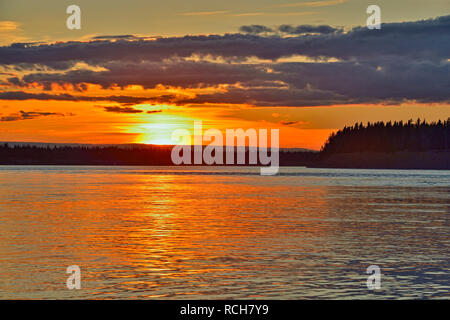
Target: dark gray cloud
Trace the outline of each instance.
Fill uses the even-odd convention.
[[[286,120],[278,122],[282,125],[289,126],[291,126],[301,123],[300,121],[291,121]]]
[[[345,61],[329,63],[307,63],[301,62],[247,65],[215,63],[206,62],[196,63],[183,61],[173,62],[169,65],[163,64],[145,63],[111,66],[109,71],[95,72],[87,70],[58,74],[33,74],[23,78],[23,86],[35,81],[50,86],[51,82],[77,84],[81,82],[91,82],[107,87],[114,85],[138,84],[150,89],[158,84],[187,87],[213,86],[226,83],[230,85],[227,90],[217,93],[200,95],[192,99],[171,95],[148,98],[136,98],[125,96],[94,97],[44,94],[37,95],[15,92],[0,93],[0,99],[18,100],[27,99],[83,101],[101,100],[118,102],[123,104],[150,103],[186,104],[195,103],[229,103],[237,104],[244,103],[262,106],[306,106],[363,103],[400,103],[406,100],[415,100],[419,102],[445,102],[450,100],[450,62],[444,62],[404,60],[392,57],[364,63],[356,61]]]
[[[274,31],[270,28],[262,25],[248,25],[246,26],[241,26],[239,30],[240,32],[250,34],[255,34],[270,33]]]
[[[12,114],[5,116],[0,117],[0,121],[6,122],[11,121],[27,120],[34,119],[42,117],[54,116],[58,116],[62,117],[66,116],[66,115],[62,113],[44,112],[40,112],[30,111],[32,112],[19,111],[19,113]],[[71,115],[73,114],[68,114]]]
[[[131,40],[140,39],[140,37],[133,35],[103,35],[99,36],[95,36],[90,38],[96,40],[102,39],[100,40],[117,39],[126,39]]]
[[[0,64],[53,64],[64,61],[82,61],[93,64],[100,64],[112,61],[160,61],[172,57],[190,57],[195,54],[202,56],[207,55],[232,59],[244,58],[253,56],[264,59],[275,59],[296,55],[304,55],[312,57],[333,57],[341,59],[375,59],[382,55],[393,55],[418,59],[447,59],[450,51],[450,15],[433,19],[413,22],[393,23],[383,23],[381,30],[369,30],[364,27],[357,27],[346,33],[340,33],[309,35],[302,35],[287,38],[274,36],[266,37],[249,34],[233,34],[202,36],[190,36],[131,41],[123,39],[113,41],[105,40],[98,40],[87,42],[72,41],[63,43],[32,45],[16,44],[0,48]]]
[[[301,25],[297,26],[287,25],[282,25],[278,27],[278,30],[283,33],[295,35],[298,34],[313,33],[324,34],[328,34],[340,31],[340,32],[343,30],[327,25],[321,25],[317,26],[309,25]]]
[[[291,35],[312,34],[310,33],[319,34],[328,34],[336,32],[342,32],[342,29],[333,27],[328,25],[302,25],[294,26],[285,24],[274,28],[275,29],[262,25],[245,25],[240,27],[239,30],[241,33],[254,35],[267,34],[278,32]]]
[[[115,85],[124,86],[132,84],[139,84],[146,88],[152,88],[159,84],[174,86],[191,87],[196,87],[204,85],[211,86],[227,83],[246,82],[256,79],[262,79],[266,80],[271,77],[258,65],[242,65],[236,64],[214,63],[202,61],[197,62],[181,60],[161,62],[139,62],[135,63],[131,62],[126,63],[112,62],[103,65],[109,70],[99,72],[88,70],[79,70],[57,73],[33,73],[26,75],[21,79],[15,77],[8,79],[11,83],[21,86],[24,86],[30,83],[37,82],[44,85],[47,89],[51,89],[51,83],[70,83],[76,85],[88,82],[98,84],[105,88]]]
[[[147,40],[161,38],[160,36],[140,36],[130,34],[126,35],[104,35],[94,36],[89,39],[96,40],[127,40],[131,41],[140,40]]]
[[[36,93],[30,93],[22,91],[6,91],[4,92],[0,92],[0,100],[17,100],[21,101],[26,100],[46,100],[69,101],[108,101],[120,103],[125,105],[128,104],[134,104],[156,100],[153,98],[136,97],[128,96],[79,96],[68,94],[58,94]]]
[[[450,102],[450,63],[416,62],[396,60],[385,60],[373,65],[347,61],[331,63],[281,63],[273,66],[273,72],[270,76],[276,75],[287,86],[273,87],[248,87],[231,87],[225,92],[199,95],[190,101],[192,103],[246,103],[259,106],[308,106],[371,103],[392,103],[396,104],[411,100],[423,103]],[[189,103],[189,99],[183,101],[179,103]]]
[[[13,100],[37,99],[44,100],[92,101],[111,101],[126,105],[141,103],[195,104],[200,103],[244,103],[262,106],[306,106],[363,103],[400,103],[406,100],[415,100],[419,102],[449,102],[450,96],[450,15],[438,18],[413,22],[383,23],[381,30],[370,30],[364,27],[357,27],[345,33],[331,26],[295,26],[284,25],[275,30],[261,25],[243,26],[240,34],[162,38],[150,40],[136,39],[131,35],[115,36],[105,36],[95,41],[29,45],[17,44],[0,48],[0,62],[25,72],[24,76],[13,76],[8,78],[8,84],[25,88],[31,83],[40,83],[49,91],[52,83],[71,83],[78,91],[84,91],[87,83],[94,83],[106,88],[117,85],[122,87],[132,84],[141,85],[145,88],[153,88],[158,84],[187,88],[228,85],[227,90],[211,94],[204,94],[191,98],[169,95],[149,98],[125,96],[94,97],[69,95],[33,94],[18,91],[0,92],[0,99]],[[299,62],[281,63],[277,59],[298,55],[310,57],[312,62]],[[77,62],[84,62],[91,65],[102,67],[104,71],[96,71],[89,69],[69,69]],[[192,61],[192,55],[209,60]],[[286,33],[294,36],[285,37],[276,32]],[[26,74],[26,68],[32,68],[33,72]],[[46,68],[52,68],[56,72],[47,72]],[[257,57],[265,61],[248,59]],[[268,37],[261,35],[272,32]],[[328,58],[336,58],[332,63]]]
[[[108,112],[119,113],[125,113],[132,114],[141,113],[144,111],[136,109],[135,109],[131,107],[110,106],[103,106],[104,110]]]

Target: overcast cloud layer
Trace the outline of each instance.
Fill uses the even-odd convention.
[[[399,103],[409,100],[425,103],[449,103],[450,96],[450,15],[434,19],[412,22],[382,24],[381,30],[370,30],[364,27],[358,27],[347,32],[332,26],[291,26],[285,25],[274,28],[263,26],[243,26],[237,34],[164,38],[141,38],[130,35],[108,36],[98,36],[91,41],[33,45],[27,44],[16,44],[0,48],[0,63],[7,66],[7,71],[21,75],[7,77],[4,85],[13,89],[0,93],[1,100],[25,100],[29,99],[82,101],[113,101],[124,105],[143,102],[177,104],[181,105],[209,103],[251,104],[257,106],[310,106],[364,103]],[[167,95],[148,98],[125,96],[107,96],[99,98],[74,95],[56,95],[50,91],[52,83],[71,84],[82,93],[86,83],[100,84],[104,89],[114,86],[141,85],[145,88],[153,88],[159,84],[186,88],[215,87],[225,84],[227,89],[190,98]],[[35,94],[23,92],[30,83],[41,83],[49,92],[44,94]],[[92,67],[72,69],[80,61]],[[133,112],[132,109],[109,109],[110,112]],[[303,60],[290,61],[286,58],[304,56]]]

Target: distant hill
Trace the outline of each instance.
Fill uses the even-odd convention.
[[[105,145],[97,144],[69,144],[47,143],[4,142],[0,144],[0,165],[173,165],[171,155],[173,146],[169,146],[138,144]],[[312,151],[304,149],[294,149],[280,149],[279,155],[280,159],[280,165],[298,165],[305,166],[313,161],[317,155],[317,151]],[[247,148],[245,154],[246,164],[250,156]],[[238,152],[235,148],[235,159]],[[191,148],[191,152],[194,153],[194,148]],[[255,165],[261,165],[259,162]]]
[[[110,148],[108,147],[119,148],[132,149],[136,148],[159,147],[174,147],[171,145],[165,145],[143,144],[138,143],[120,144],[92,144],[70,143],[60,143],[38,142],[30,142],[4,141],[0,141],[0,145],[4,145],[6,144],[11,147],[22,146],[39,147],[43,148],[50,147],[52,148],[57,147],[74,147],[97,148]],[[302,148],[279,148],[280,152],[320,152],[317,150]]]
[[[3,144],[7,144],[12,147],[19,146],[41,147],[43,148],[50,147],[54,148],[55,147],[81,147],[94,148],[99,147],[103,148],[105,147],[128,148],[141,147],[154,146],[158,145],[144,144],[133,143],[127,144],[93,144],[71,143],[60,143],[38,142],[28,142],[4,141],[0,141],[0,145]]]

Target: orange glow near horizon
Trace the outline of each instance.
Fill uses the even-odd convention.
[[[293,108],[295,107],[258,107],[246,105],[216,104],[183,105],[161,104],[123,104],[106,101],[7,100],[0,103],[0,116],[3,120],[0,127],[0,141],[44,142],[53,143],[83,143],[106,144],[138,143],[164,145],[176,144],[171,138],[172,132],[177,129],[193,130],[194,120],[202,120],[204,130],[211,128],[219,129],[225,135],[225,129],[280,129],[280,148],[303,148],[319,150],[331,133],[356,122],[395,121],[421,118],[430,121],[448,118],[448,104],[425,105],[412,103],[396,106],[365,105],[324,106]],[[99,97],[110,96],[156,97],[171,94],[183,96],[194,96],[200,92],[211,92],[213,88],[188,89],[159,86],[153,89],[144,89],[140,86],[133,85],[122,88],[103,89],[96,85],[88,85],[85,92],[77,92],[68,86],[54,86],[51,91],[45,91],[37,85],[26,90],[29,92],[51,94],[68,94],[82,96],[94,95]],[[15,121],[5,121],[9,117],[18,117],[21,111],[52,114],[35,118],[19,119]],[[117,109],[109,112],[107,108]],[[220,87],[214,90],[226,90]]]

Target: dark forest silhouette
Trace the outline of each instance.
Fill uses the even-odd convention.
[[[382,122],[368,123],[366,126],[360,123],[350,127],[345,127],[337,132],[332,134],[324,145],[321,151],[324,154],[366,152],[372,152],[425,151],[441,151],[450,150],[450,118],[443,122],[440,120],[436,122],[428,123],[419,119],[415,123],[411,120],[405,123],[401,121],[392,123],[391,121],[386,123]]]
[[[414,122],[410,120],[406,122],[378,122],[365,125],[358,123],[351,127],[347,127],[332,134],[324,145],[316,160],[307,166],[315,167],[350,168],[409,169],[450,169],[450,118],[446,120],[428,123],[419,119]]]
[[[11,145],[5,143],[0,145],[0,164],[7,165],[173,165],[171,158],[172,146],[146,145],[106,146],[50,146],[20,145]],[[280,161],[283,161],[282,165],[304,165],[313,161],[316,159],[317,152],[298,152],[286,150],[280,150]],[[249,160],[248,150],[245,153],[246,164]],[[191,159],[194,159],[194,148],[191,148]],[[237,159],[237,151],[235,147],[235,159]],[[257,165],[260,165],[259,160]]]
[[[386,168],[429,169],[450,169],[450,118],[445,121],[440,121],[428,123],[422,120],[403,122],[378,122],[365,125],[358,123],[353,126],[343,128],[330,136],[320,152],[312,152],[284,149],[280,150],[280,165],[285,166],[331,167],[342,168]],[[88,146],[46,145],[42,146],[32,145],[14,145],[6,143],[0,145],[0,164],[7,165],[172,165],[171,156],[172,146],[144,145],[107,146],[97,145]],[[248,163],[248,152],[246,152],[246,163]]]

